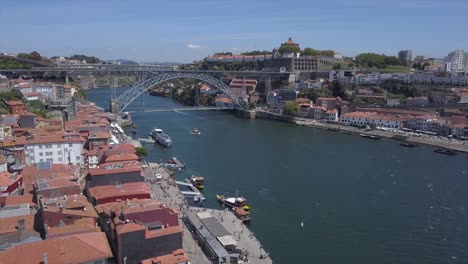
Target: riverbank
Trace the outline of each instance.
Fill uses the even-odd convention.
[[[149,184],[153,193],[154,198],[171,206],[178,209],[180,213],[179,218],[179,224],[183,229],[184,233],[183,240],[184,249],[191,259],[192,263],[211,263],[203,252],[203,250],[209,251],[209,249],[205,249],[203,239],[192,232],[186,220],[187,214],[206,213],[211,214],[218,222],[222,226],[228,231],[230,235],[235,241],[237,247],[248,252],[249,263],[265,264],[269,264],[273,263],[268,253],[257,239],[252,231],[229,210],[221,210],[195,207],[189,206],[186,199],[177,186],[175,182],[175,178],[167,169],[163,168],[157,163],[149,163],[145,171],[145,179]]]
[[[466,141],[461,141],[453,139],[442,138],[435,136],[417,136],[406,134],[406,132],[399,133],[377,130],[365,130],[350,126],[346,126],[337,124],[323,123],[318,121],[305,118],[286,116],[269,112],[257,110],[254,118],[275,120],[277,121],[293,123],[300,126],[312,127],[313,128],[326,129],[334,132],[338,132],[356,135],[362,135],[376,136],[384,138],[409,141],[430,146],[445,148],[460,152],[468,153],[468,146]]]

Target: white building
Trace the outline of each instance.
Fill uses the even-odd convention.
[[[62,135],[42,136],[33,136],[26,141],[25,158],[27,165],[37,164],[39,162],[44,162],[48,161],[52,163],[64,164],[83,165],[83,160],[82,153],[85,140],[75,133],[66,133]]]
[[[314,89],[321,89],[322,87],[323,78],[319,80],[313,81],[309,80],[305,81],[296,82],[294,85],[295,90]]]
[[[325,112],[324,119],[328,121],[335,121],[335,122],[339,120],[338,117],[338,110],[334,109],[330,110],[329,110]]]
[[[380,115],[375,112],[351,112],[345,114],[340,117],[340,121],[347,124],[357,126],[371,126],[373,125],[377,127],[393,128],[398,129],[402,127],[402,123],[404,119],[396,116],[386,115]]]
[[[464,71],[465,69],[465,54],[464,50],[460,49],[461,50],[456,50],[450,53],[449,54],[447,57],[447,62],[450,62],[451,66],[451,71]]]

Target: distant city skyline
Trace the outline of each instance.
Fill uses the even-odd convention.
[[[189,62],[202,59],[216,52],[228,51],[236,53],[252,50],[272,50],[290,37],[303,48],[332,49],[346,56],[354,56],[360,53],[367,52],[397,56],[400,50],[412,50],[413,58],[419,55],[440,58],[457,49],[468,50],[468,0],[403,0],[383,1],[357,0],[352,2],[336,0],[318,0],[313,2],[302,0],[292,2],[259,0],[255,1],[229,1],[211,0],[187,1],[143,0],[131,3],[106,0],[98,1],[64,1],[56,0],[38,1],[28,0],[22,1],[4,0],[0,9],[0,22],[3,26],[1,31],[0,52],[18,53],[36,50],[45,56],[66,56],[77,54],[95,56],[105,60],[126,59],[142,62],[162,61],[179,62]]]

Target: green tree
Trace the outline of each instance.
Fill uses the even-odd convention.
[[[337,70],[338,68],[338,70],[342,68],[342,67],[341,63],[334,63],[332,69]]]
[[[297,102],[293,101],[289,101],[287,102],[286,102],[283,108],[283,113],[286,115],[292,116],[296,116],[299,112],[299,106]]]
[[[333,96],[337,97],[338,96],[342,98],[345,98],[346,96],[346,87],[344,85],[337,81],[333,81],[331,84],[331,89]]]
[[[14,100],[19,100],[23,101],[24,100],[24,96],[23,95],[19,90],[15,89],[10,89],[12,90],[1,92],[0,93],[0,99],[7,101]]]
[[[45,104],[38,100],[31,100],[33,101],[29,101],[28,103],[30,107],[30,109],[35,110],[44,110],[45,108]]]
[[[141,158],[148,155],[147,149],[143,147],[135,147],[135,154],[140,158]]]
[[[34,51],[30,53],[30,58],[33,60],[41,60],[42,58],[39,52],[35,51]]]
[[[253,50],[255,51],[245,52],[241,53],[241,55],[247,55],[245,56],[250,55],[270,55],[273,53],[270,51],[263,50],[265,51]]]
[[[300,53],[301,51],[299,47],[295,45],[282,45],[278,50],[278,52],[282,54],[287,53]]]

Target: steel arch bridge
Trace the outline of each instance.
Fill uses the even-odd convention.
[[[220,80],[212,76],[205,73],[189,72],[177,72],[161,72],[155,76],[151,77],[144,81],[129,89],[119,96],[111,101],[111,111],[112,109],[112,103],[116,103],[117,111],[115,112],[123,112],[133,101],[150,88],[156,85],[165,81],[176,79],[185,78],[190,78],[199,80],[207,83],[212,85],[217,88],[229,97],[233,101],[234,107],[239,109],[243,109],[242,104],[241,106],[242,95],[235,92],[227,85]]]

